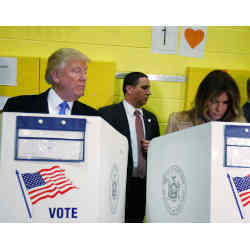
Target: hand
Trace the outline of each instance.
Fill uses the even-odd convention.
[[[142,147],[145,153],[147,153],[150,142],[149,140],[142,139],[141,141]]]

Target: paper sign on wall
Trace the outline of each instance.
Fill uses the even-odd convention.
[[[0,57],[0,85],[16,86],[17,84],[17,58]]]
[[[207,27],[201,26],[194,26],[192,27],[183,27],[182,30],[180,47],[179,51],[179,55],[186,56],[195,57],[199,57],[199,58],[203,57],[206,39],[207,31]]]
[[[156,26],[152,28],[152,53],[169,54],[176,54],[177,43],[178,35],[178,27],[172,26]]]

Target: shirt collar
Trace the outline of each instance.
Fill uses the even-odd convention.
[[[53,88],[52,87],[49,91],[48,96],[48,101],[54,109],[56,109],[60,106],[58,105],[61,104],[64,100],[61,99],[57,94]],[[71,111],[73,104],[73,102],[67,102]]]
[[[141,116],[143,116],[143,110],[139,108],[136,108],[129,103],[124,99],[123,102],[126,112],[131,116],[135,116],[134,115],[135,110],[138,110],[139,111]]]

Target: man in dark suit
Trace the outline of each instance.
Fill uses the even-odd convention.
[[[249,124],[250,120],[250,77],[247,81],[247,95],[248,99],[246,103],[244,104],[242,108],[243,108],[243,112],[246,119]]]
[[[99,115],[97,110],[76,100],[83,96],[86,83],[87,64],[90,60],[83,54],[77,50],[69,48],[62,48],[53,53],[49,58],[48,61],[45,78],[48,83],[53,86],[45,92],[38,95],[29,95],[13,97],[8,99],[3,109],[4,112],[15,112],[38,113],[60,114],[73,115],[83,115],[94,116]]]
[[[108,106],[99,109],[99,113],[105,120],[122,134],[127,137],[129,144],[129,148],[127,172],[126,200],[125,215],[125,222],[143,222],[145,214],[146,194],[146,173],[145,170],[143,175],[139,174],[140,150],[141,148],[145,158],[151,138],[152,139],[160,135],[158,122],[156,117],[153,113],[141,108],[147,101],[151,94],[150,87],[150,83],[148,77],[144,73],[138,72],[132,72],[125,76],[123,86],[123,90],[125,98],[122,102]],[[142,121],[144,135],[144,139],[136,140],[139,139],[136,121],[137,117],[135,110],[139,112],[140,123]]]

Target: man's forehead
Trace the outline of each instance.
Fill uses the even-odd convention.
[[[68,61],[67,60],[65,67],[80,67],[78,66],[82,67],[87,68],[87,62],[81,59],[72,59]]]
[[[148,78],[146,77],[141,77],[140,79],[139,77],[138,84],[140,84],[143,85],[141,84],[146,85],[150,85],[150,82]]]

